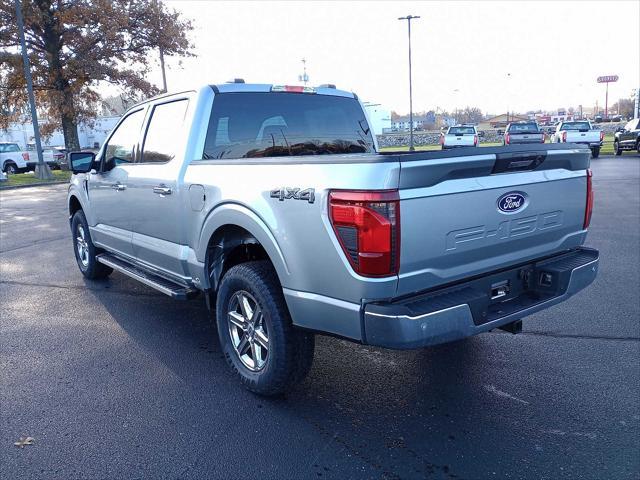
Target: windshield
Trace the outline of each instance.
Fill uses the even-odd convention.
[[[508,130],[509,133],[539,133],[539,129],[537,123],[523,123],[521,124],[511,124]]]
[[[475,134],[475,130],[474,127],[451,127],[448,132],[448,134],[455,135]]]
[[[353,98],[324,95],[288,93],[223,93],[215,96],[206,139],[203,159],[279,157],[284,156],[317,155],[374,152],[374,145],[371,131],[358,101]]]
[[[587,122],[571,122],[569,123],[564,123],[561,128],[561,130],[574,131],[586,131],[590,130],[590,124]]]
[[[20,147],[16,144],[0,144],[0,153],[5,153],[20,152]]]

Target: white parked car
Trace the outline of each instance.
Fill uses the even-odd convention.
[[[475,126],[471,125],[459,125],[455,126],[449,127],[446,133],[441,133],[440,142],[442,150],[460,147],[474,147],[478,146],[478,133]]]

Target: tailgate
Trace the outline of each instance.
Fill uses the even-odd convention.
[[[446,134],[444,142],[445,146],[474,146],[474,135],[463,135],[465,134],[458,135]]]
[[[408,157],[406,161],[401,158],[400,188],[401,258],[398,289],[398,295],[420,291],[546,256],[581,245],[586,235],[583,225],[586,199],[586,170],[589,164],[589,149],[556,148],[562,145],[544,147],[540,145],[490,148],[483,155],[461,150],[457,152],[430,152],[430,158]]]
[[[542,143],[543,139],[543,133],[527,133],[525,134],[510,134],[510,143],[522,143],[520,144],[529,143]]]
[[[600,141],[600,132],[595,130],[583,132],[577,131],[567,131],[567,136],[566,143],[595,143]]]

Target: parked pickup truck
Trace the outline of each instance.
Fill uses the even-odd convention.
[[[478,133],[475,126],[471,125],[459,125],[455,126],[449,127],[445,134],[441,134],[440,141],[441,149],[443,150],[461,147],[476,147],[478,144]]]
[[[589,147],[592,153],[593,158],[598,158],[604,138],[604,131],[592,129],[590,122],[586,121],[569,121],[561,122],[557,125],[555,133],[552,137],[551,142],[558,143],[571,143],[585,145]]]
[[[78,152],[68,154],[73,174],[67,195],[75,258],[82,274],[89,279],[106,278],[114,269],[179,300],[201,295],[215,318],[221,348],[231,367],[249,390],[266,395],[279,394],[303,378],[312,366],[315,333],[329,334],[365,344],[398,349],[417,348],[456,340],[497,328],[518,332],[523,317],[565,300],[591,283],[597,275],[599,252],[583,247],[593,206],[589,151],[572,145],[524,145],[478,149],[380,154],[362,106],[354,94],[328,87],[315,88],[229,83],[158,97],[137,105],[126,112],[98,153]]]
[[[615,132],[614,139],[614,151],[617,156],[622,155],[623,151],[637,150],[635,151],[640,155],[640,118],[636,118],[629,121],[624,127],[620,128]]]
[[[541,130],[536,122],[523,122],[511,123],[507,126],[503,141],[503,145],[525,144],[538,143],[536,144],[544,143],[547,135]]]
[[[38,160],[35,152],[24,151],[20,149],[19,145],[15,143],[0,142],[0,163],[3,172],[10,174],[18,173],[24,171],[34,170]],[[43,160],[51,167],[55,167],[59,166],[59,162],[65,155],[49,150],[43,152]]]

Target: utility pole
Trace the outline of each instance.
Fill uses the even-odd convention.
[[[163,86],[163,92],[165,93],[168,91],[167,86],[166,74],[164,56],[164,50],[161,44],[159,47],[159,55],[161,70]],[[160,22],[161,14],[161,4],[156,0],[154,2],[156,10],[158,17],[158,36],[161,28]]]
[[[410,142],[409,151],[415,151],[413,137],[413,123],[412,100],[412,73],[411,50],[411,19],[420,19],[420,16],[407,15],[406,17],[399,17],[398,20],[407,20],[408,30],[408,47],[409,69],[409,91],[410,113]]]
[[[167,90],[168,92],[167,87],[166,73],[165,69],[164,54],[163,48],[161,45],[159,48],[160,61],[162,76],[163,86],[163,90],[166,94]]]
[[[15,0],[16,16],[23,60],[25,77],[27,85],[28,98],[29,98],[34,135],[36,147],[36,152],[38,160],[35,170],[35,176],[39,179],[49,179],[53,178],[49,166],[43,160],[43,155],[34,96],[32,78],[30,70],[30,64],[27,51],[24,32],[24,23],[21,10],[20,0]]]

